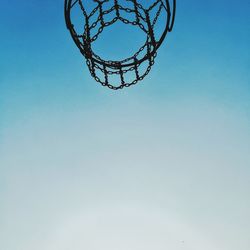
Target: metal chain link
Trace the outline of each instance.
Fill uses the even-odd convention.
[[[157,49],[161,43],[160,40],[156,40],[154,32],[154,28],[162,12],[165,10],[168,18],[169,18],[170,10],[166,9],[162,0],[156,0],[149,8],[145,8],[135,0],[126,0],[126,2],[130,2],[134,4],[134,8],[125,7],[119,4],[119,0],[113,0],[113,6],[107,9],[105,3],[111,2],[110,0],[96,1],[97,6],[88,14],[81,0],[75,0],[70,6],[69,11],[77,6],[77,2],[81,10],[85,19],[84,31],[83,34],[77,34],[73,25],[70,26],[72,35],[80,50],[86,59],[86,62],[92,77],[102,85],[114,90],[116,90],[136,84],[147,76],[155,62],[155,59],[157,55]],[[125,24],[136,26],[146,34],[146,40],[145,42],[134,55],[119,61],[105,60],[93,52],[92,47],[92,43],[97,40],[105,28],[112,25],[118,21],[120,21]],[[120,82],[117,86],[109,82],[109,77],[113,75],[120,76]],[[125,76],[129,73],[134,75],[134,80],[127,81]],[[124,16],[122,13],[133,14],[133,21]],[[151,21],[150,18],[151,12],[156,8],[158,8],[154,17]],[[109,21],[105,21],[106,15],[113,15],[113,18]],[[143,70],[141,66],[145,62],[147,62],[146,69]],[[90,22],[96,14],[98,15],[97,19]],[[99,76],[100,72],[103,78]]]

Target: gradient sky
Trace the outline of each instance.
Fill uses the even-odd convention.
[[[5,250],[199,250],[250,250],[250,80],[250,28],[250,1],[214,0],[206,1],[188,0],[179,0],[175,27],[161,48],[155,65],[147,78],[136,86],[116,92],[100,86],[91,78],[82,57],[76,48],[65,26],[63,12],[63,0],[24,1],[15,0],[2,2],[0,20],[1,39],[0,58],[0,249]],[[111,51],[105,43],[99,49],[104,52]],[[133,37],[128,37],[125,44],[133,44]]]

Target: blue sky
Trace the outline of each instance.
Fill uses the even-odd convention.
[[[177,15],[174,29],[160,49],[154,66],[149,76],[142,82],[134,87],[115,92],[100,86],[91,78],[82,57],[76,48],[65,26],[63,12],[63,1],[16,1],[2,3],[0,19],[1,40],[0,81],[0,248],[6,250],[64,250],[68,249],[109,250],[137,249],[206,250],[249,250],[250,210],[249,192],[250,188],[250,63],[249,47],[250,41],[249,17],[250,5],[247,0],[237,2],[229,0],[193,1],[177,1]],[[108,45],[104,43],[100,50],[109,51]],[[133,43],[133,38],[129,37],[124,43]]]

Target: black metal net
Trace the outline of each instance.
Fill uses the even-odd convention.
[[[159,48],[166,36],[168,32],[172,30],[175,16],[176,0],[149,0],[147,1],[133,0],[65,0],[65,17],[67,26],[76,44],[86,59],[87,65],[92,76],[97,82],[114,90],[121,89],[135,84],[139,81],[144,79],[151,69]],[[99,37],[105,28],[117,22],[121,22],[125,24],[134,26],[141,30],[145,35],[145,42],[140,46],[139,50],[134,53],[130,56],[121,60],[106,60],[97,55],[93,49],[93,44]],[[80,18],[79,24],[73,22],[72,14],[74,10],[78,10],[77,14]],[[164,28],[160,34],[157,34],[156,25],[159,21]],[[112,82],[112,76],[116,76],[115,82]]]

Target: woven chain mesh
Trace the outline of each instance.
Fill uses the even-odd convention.
[[[76,44],[86,59],[87,65],[93,78],[102,85],[114,90],[120,89],[131,86],[144,79],[146,75],[150,72],[151,68],[154,63],[158,48],[160,47],[168,32],[172,30],[175,16],[176,1],[160,0],[151,0],[146,1],[148,4],[145,6],[145,1],[136,0],[65,0],[65,17],[67,26]],[[99,37],[105,28],[117,22],[121,22],[125,24],[134,26],[141,30],[145,35],[145,43],[134,53],[127,58],[120,60],[105,60],[96,54],[93,50],[93,44]],[[72,13],[76,8],[79,12],[82,29],[78,30],[72,20]],[[156,31],[156,24],[160,21],[162,26],[163,19],[164,28],[161,34],[157,38]],[[112,75],[116,76],[116,82],[111,81]],[[165,18],[160,19],[161,15]]]

